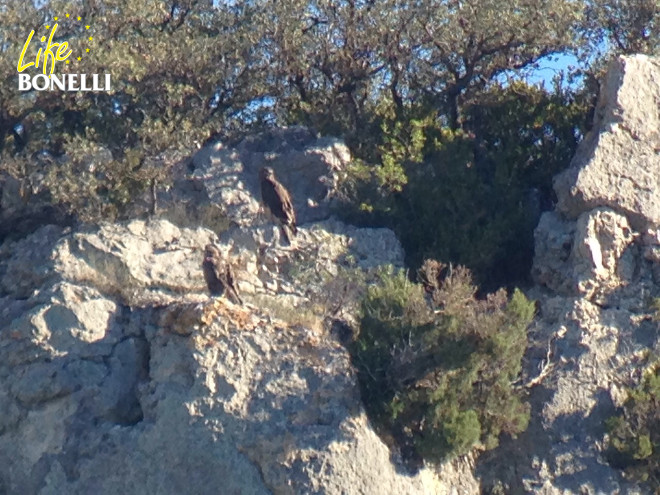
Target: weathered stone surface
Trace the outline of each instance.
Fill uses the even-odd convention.
[[[505,441],[502,446],[484,457],[481,469],[486,479],[499,479],[504,482],[508,493],[542,493],[546,495],[618,493],[635,494],[650,493],[649,488],[624,479],[622,472],[607,463],[605,455],[605,420],[615,414],[626,398],[623,388],[639,380],[639,369],[644,366],[644,350],[657,344],[653,325],[644,312],[614,307],[604,308],[583,298],[551,295],[537,289],[530,294],[539,301],[541,315],[529,333],[532,345],[526,356],[525,381],[537,376],[546,365],[546,377],[530,390],[531,420],[528,430],[515,439]],[[625,297],[615,301],[630,306]]]
[[[576,288],[571,267],[568,263],[573,248],[575,233],[575,223],[563,219],[561,215],[553,210],[542,215],[535,231],[535,254],[532,269],[532,275],[536,283],[549,288],[560,293],[569,294],[575,293]]]
[[[128,214],[132,218],[152,216],[167,220],[180,227],[205,227],[217,233],[223,232],[230,226],[249,226],[266,224],[269,218],[260,211],[260,195],[257,171],[264,166],[271,166],[280,180],[291,192],[299,224],[330,218],[332,204],[337,191],[338,178],[352,158],[347,147],[340,139],[326,137],[320,138],[307,128],[295,126],[275,129],[247,137],[233,147],[217,142],[206,145],[190,157],[176,151],[148,159],[148,165],[169,171],[166,180],[159,181],[154,191],[148,191],[134,200]],[[13,182],[6,187],[13,191]]]
[[[537,284],[528,294],[538,300],[539,316],[531,329],[523,382],[530,384],[531,423],[529,429],[517,439],[505,442],[499,449],[486,455],[481,470],[488,477],[502,480],[509,491],[553,495],[580,493],[650,493],[649,487],[625,480],[620,471],[607,463],[605,420],[616,413],[627,397],[626,390],[639,382],[647,353],[660,351],[660,342],[649,301],[660,296],[659,239],[656,229],[648,227],[657,224],[660,201],[659,173],[660,163],[657,152],[652,150],[657,143],[660,66],[657,60],[635,56],[618,59],[610,69],[600,99],[596,129],[582,144],[571,169],[557,178],[556,187],[559,198],[558,210],[543,214],[535,233],[536,249],[532,274]],[[498,461],[503,458],[510,462],[508,470]]]
[[[626,217],[606,208],[598,208],[580,215],[576,223],[575,241],[573,246],[572,261],[577,278],[577,290],[589,300],[595,292],[607,292],[632,282],[636,262],[631,252],[626,252],[634,238]]]
[[[258,170],[264,166],[273,167],[278,178],[291,193],[299,224],[327,219],[330,215],[330,209],[336,189],[339,174],[351,161],[350,152],[342,141],[330,138],[319,138],[302,126],[273,130],[245,139],[234,148],[225,148],[222,143],[215,143],[204,148],[193,157],[192,164],[195,169],[193,177],[203,182],[212,202],[221,206],[222,211],[234,224],[248,226],[265,218],[258,218],[260,196],[258,176]]]
[[[597,208],[583,214],[574,222],[564,220],[555,212],[548,212],[543,215],[535,232],[536,248],[532,274],[536,282],[562,294],[571,295],[580,294],[590,300],[594,295],[613,291],[622,285],[629,285],[638,266],[632,246],[635,237],[626,217],[608,208]]]
[[[330,334],[311,300],[334,283],[345,294],[340,281],[345,271],[354,270],[367,276],[383,264],[402,265],[403,253],[394,235],[388,230],[357,229],[332,220],[302,228],[294,248],[278,246],[276,228],[257,226],[225,233],[221,242],[211,230],[180,228],[165,220],[135,221],[124,224],[110,224],[79,232],[46,227],[32,236],[0,247],[0,313],[7,318],[0,322],[0,493],[14,494],[253,493],[365,493],[450,493],[451,483],[443,482],[428,468],[413,476],[403,470],[368,424],[346,350]],[[207,297],[201,269],[203,246],[214,241],[237,259],[246,307]],[[331,304],[317,297],[315,304]]]
[[[28,298],[35,289],[54,277],[54,269],[51,257],[53,248],[65,231],[61,228],[53,225],[48,225],[38,229],[34,235],[16,242],[6,242],[0,245],[0,294],[10,294],[18,298]]]
[[[555,188],[558,198],[557,209],[572,218],[599,206],[606,206],[626,216],[634,228],[640,231],[660,225],[660,130],[660,61],[643,55],[620,57],[612,62],[602,86],[592,130],[580,145],[570,168],[556,177]]]

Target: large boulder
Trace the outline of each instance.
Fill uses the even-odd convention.
[[[221,211],[234,225],[247,226],[263,220],[264,216],[259,214],[260,194],[258,172],[261,167],[268,166],[273,168],[277,177],[291,194],[299,225],[329,218],[341,173],[351,161],[350,153],[346,145],[340,140],[332,138],[319,138],[305,127],[290,127],[271,130],[258,135],[247,137],[234,147],[227,147],[221,142],[210,144],[198,152],[192,159],[191,166],[194,171],[190,179],[202,183],[212,203],[219,205]]]
[[[249,137],[231,150],[212,144],[189,160],[173,156],[174,183],[170,189],[157,188],[135,204],[136,216],[156,207],[150,219],[75,229],[47,224],[33,233],[0,245],[0,494],[208,493],[442,493],[451,490],[431,469],[410,475],[371,428],[360,401],[356,378],[342,340],[351,337],[334,330],[350,328],[361,293],[383,265],[403,266],[403,250],[392,232],[385,229],[359,229],[329,218],[337,177],[351,156],[338,140],[320,139],[304,128],[289,128]],[[279,229],[259,213],[258,168],[271,165],[293,194],[302,227],[293,246],[282,246]],[[208,296],[201,266],[204,246],[212,241],[232,259],[244,306]],[[2,196],[5,211],[17,201],[8,181]]]
[[[608,207],[626,216],[634,228],[639,231],[660,226],[660,110],[660,61],[643,55],[616,58],[611,64],[601,87],[601,92],[595,114],[593,129],[580,145],[569,169],[556,177],[554,186],[558,199],[557,210],[571,218],[577,218],[581,213],[602,206]]]
[[[611,209],[601,207],[582,213],[576,221],[565,220],[556,211],[543,213],[535,234],[536,248],[532,274],[536,282],[559,293],[568,295],[579,294],[591,300],[596,293],[611,292],[631,282],[639,265],[633,243],[636,237],[625,216]]]

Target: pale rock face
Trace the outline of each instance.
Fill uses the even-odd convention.
[[[532,269],[532,275],[536,283],[561,293],[574,293],[575,286],[570,265],[567,263],[571,255],[575,241],[575,222],[568,221],[555,211],[543,212],[535,232],[535,254]]]
[[[576,275],[578,292],[588,299],[593,295],[593,291],[607,289],[608,287],[613,289],[632,281],[635,261],[631,256],[624,256],[625,251],[633,241],[633,234],[626,217],[606,208],[600,208],[581,214],[577,221],[572,261]]]
[[[203,227],[186,228],[164,219],[139,220],[76,231],[48,225],[22,240],[0,244],[0,493],[15,494],[213,494],[402,493],[409,494],[450,493],[453,486],[477,488],[467,466],[448,467],[454,481],[443,481],[435,471],[426,468],[411,476],[368,424],[348,352],[333,335],[314,304],[331,308],[333,317],[350,320],[364,286],[345,280],[346,272],[360,273],[367,284],[382,265],[403,265],[403,250],[393,233],[386,229],[361,229],[330,219],[301,226],[294,249],[280,246],[277,227],[252,220],[252,209],[243,206],[257,204],[253,189],[245,189],[244,205],[222,205],[237,214],[249,216],[221,236]],[[238,284],[246,306],[208,297],[201,267],[204,246],[212,241],[235,260]],[[319,140],[301,132],[287,156],[310,154],[307,164],[327,161],[335,168],[349,159],[337,141]],[[219,176],[209,176],[206,182],[241,192],[239,175],[229,179],[217,169]],[[195,223],[194,208],[182,208],[179,219]],[[242,153],[263,145],[256,139],[245,143]],[[327,202],[317,196],[316,200],[327,218]],[[318,144],[312,150],[304,144],[311,138]]]
[[[594,128],[580,145],[570,168],[556,177],[555,188],[558,198],[557,210],[571,218],[575,218],[585,211],[601,206],[607,206],[625,215],[633,227],[639,231],[660,225],[660,130],[660,60],[642,55],[614,59],[601,88],[601,93],[595,116]]]
[[[633,253],[625,251],[631,247],[635,237],[626,217],[608,208],[598,208],[579,215],[576,222],[565,221],[555,212],[548,212],[543,215],[536,231],[536,253],[532,273],[538,283],[564,294],[579,294],[589,299],[597,292],[613,289],[630,282],[637,266]]]
[[[273,168],[278,179],[291,194],[299,224],[327,219],[330,215],[330,208],[336,193],[338,179],[351,160],[350,152],[342,141],[330,138],[318,138],[306,128],[301,127],[279,128],[259,135],[246,138],[233,148],[226,147],[221,143],[216,143],[201,150],[191,159],[194,167],[193,179],[202,181],[212,203],[219,205],[222,213],[234,224],[247,227],[257,222],[263,223],[264,215],[258,215],[261,198],[258,177],[259,168],[266,166]]]
[[[660,243],[656,228],[660,222],[660,160],[658,134],[660,119],[660,62],[644,56],[631,56],[613,61],[601,91],[594,128],[581,144],[569,170],[556,177],[555,186],[559,201],[555,211],[544,213],[535,232],[536,249],[532,275],[537,284],[528,295],[538,299],[539,315],[530,332],[530,348],[527,353],[527,376],[535,376],[545,367],[545,378],[529,392],[532,415],[530,427],[520,438],[488,456],[510,456],[518,476],[501,476],[512,486],[528,492],[555,495],[573,493],[649,493],[648,488],[626,481],[619,471],[608,464],[605,457],[606,433],[604,423],[626,400],[625,389],[638,383],[648,350],[660,349],[656,324],[651,319],[650,300],[660,296]]]

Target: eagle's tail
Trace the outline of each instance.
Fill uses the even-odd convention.
[[[288,244],[292,244],[292,234],[294,237],[297,233],[297,229],[295,225],[283,224],[282,223],[281,228],[282,232]]]
[[[229,286],[228,288],[227,286],[227,291],[231,299],[233,299],[235,303],[237,303],[240,305],[244,305],[243,301],[240,297],[237,290],[233,287]]]

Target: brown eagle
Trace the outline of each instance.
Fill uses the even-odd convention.
[[[226,295],[236,303],[243,304],[238,292],[236,281],[231,264],[228,259],[222,255],[220,249],[213,244],[209,244],[205,247],[204,258],[202,265],[205,279],[209,290],[212,296]]]
[[[287,190],[276,178],[273,169],[269,167],[262,167],[259,172],[260,185],[262,200],[266,207],[270,210],[271,214],[277,218],[281,224],[283,232],[287,242],[291,243],[291,238],[288,231],[293,235],[297,235],[296,216],[292,203],[290,194]]]

